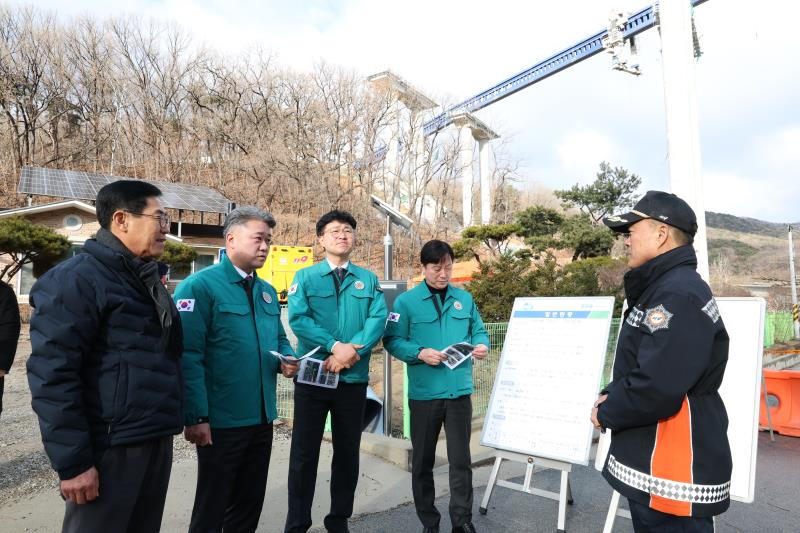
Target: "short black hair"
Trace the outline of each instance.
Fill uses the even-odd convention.
[[[139,213],[146,208],[148,199],[152,197],[158,197],[162,196],[161,190],[151,183],[138,180],[120,180],[106,185],[99,190],[96,200],[96,216],[101,227],[108,230],[110,226],[113,213],[118,210],[129,211],[135,213]]]
[[[316,224],[316,233],[318,237],[323,235],[325,227],[330,223],[335,221],[348,224],[355,230],[357,224],[355,219],[349,212],[341,210],[332,210],[321,217]]]
[[[669,226],[674,240],[678,246],[684,246],[693,244],[694,240],[694,236],[681,229],[673,226]]]
[[[443,241],[434,239],[429,241],[424,244],[420,252],[420,260],[422,265],[433,264],[438,264],[442,262],[445,256],[449,255],[452,260],[455,261],[455,256],[452,247],[447,243]]]

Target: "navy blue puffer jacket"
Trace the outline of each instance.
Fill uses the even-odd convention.
[[[183,382],[179,357],[182,349],[175,336],[181,327],[177,317],[167,332],[162,327],[154,301],[123,255],[93,240],[88,240],[83,252],[50,270],[34,285],[29,298],[34,309],[30,328],[32,351],[27,367],[33,407],[39,418],[42,437],[46,453],[61,479],[69,479],[89,469],[106,447],[137,442],[180,433],[183,420]]]

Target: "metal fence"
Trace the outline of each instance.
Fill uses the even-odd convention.
[[[487,357],[482,361],[475,360],[473,366],[473,381],[474,385],[473,402],[473,416],[477,418],[484,416],[487,410],[499,361],[509,323],[503,323],[489,323],[485,324],[490,340],[491,349]],[[293,419],[293,385],[291,381],[286,379],[278,379],[277,396],[278,418]],[[619,326],[619,319],[612,319],[605,369],[603,377],[603,385],[607,383],[610,377],[617,331]],[[292,344],[296,345],[296,339],[289,328],[285,309],[281,309],[284,326]],[[407,404],[404,390],[404,409]]]
[[[472,399],[473,401],[473,417],[480,417],[485,415],[488,406],[496,372],[499,362],[502,349],[508,326],[508,323],[487,323],[485,326],[489,335],[491,348],[489,354],[485,359],[480,361],[476,360],[473,363],[473,380],[474,390]]]
[[[293,419],[293,396],[294,386],[292,381],[288,379],[283,379],[278,375],[277,386],[277,410],[279,418],[289,420]],[[288,308],[285,304],[280,306],[281,310],[281,321],[290,343],[295,349],[297,346],[297,339],[290,327],[288,321]]]
[[[766,314],[765,325],[764,346],[769,347],[776,343],[786,343],[794,338],[794,327],[791,312],[771,312]]]
[[[475,361],[473,367],[474,392],[473,397],[473,413],[476,418],[484,416],[487,411],[495,376],[509,323],[487,323],[485,326],[490,337],[491,349],[488,356],[482,361]],[[790,312],[767,313],[765,324],[765,333],[764,346],[768,347],[774,344],[791,340],[794,336],[792,317]],[[288,380],[279,378],[277,391],[278,405],[278,417],[290,420],[293,416],[293,384]],[[601,387],[606,385],[611,379],[613,361],[620,318],[614,318],[611,323]],[[293,345],[297,342],[289,328],[284,308],[282,316],[287,333]],[[403,401],[404,409],[408,401]]]
[[[289,420],[293,419],[293,395],[294,385],[292,381],[288,379],[283,379],[278,375],[277,386],[277,408],[278,418]]]
[[[489,323],[485,325],[490,338],[492,348],[488,357],[482,361],[475,361],[473,368],[474,391],[473,396],[473,413],[475,417],[484,416],[487,410],[500,357],[508,326],[508,323]],[[604,370],[601,385],[604,386],[610,381],[617,334],[619,327],[620,319],[612,319],[606,353]]]

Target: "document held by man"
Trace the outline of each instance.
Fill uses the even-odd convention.
[[[476,348],[472,345],[465,342],[461,342],[448,346],[440,352],[447,356],[447,359],[443,361],[444,365],[451,369],[455,368],[472,356],[472,352]]]
[[[280,359],[281,362],[285,364],[294,366],[300,363],[300,361],[316,353],[322,346],[318,346],[302,356],[296,358],[292,356],[287,356],[274,351],[269,351],[272,355]]]
[[[339,374],[334,372],[325,370],[324,365],[324,361],[306,357],[301,360],[297,375],[297,382],[317,386],[329,388],[337,388],[339,379]]]

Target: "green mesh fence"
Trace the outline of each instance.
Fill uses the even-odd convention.
[[[293,419],[293,395],[294,385],[292,381],[281,376],[278,376],[277,397],[277,408],[278,418],[289,420]]]
[[[487,323],[485,326],[489,335],[491,348],[487,357],[483,360],[475,360],[473,363],[473,377],[474,391],[472,399],[473,403],[473,417],[483,417],[487,410],[495,376],[508,326],[508,323]]]
[[[791,312],[771,312],[767,314],[765,322],[765,333],[764,344],[766,348],[776,343],[786,343],[794,338],[794,327]]]
[[[491,349],[487,357],[482,361],[474,360],[473,371],[474,392],[473,397],[473,415],[477,418],[484,416],[488,407],[494,380],[507,330],[508,323],[487,323],[485,326],[490,338]],[[293,419],[293,386],[292,381],[279,377],[277,391],[278,417],[284,419]],[[612,319],[607,353],[602,382],[604,386],[610,379],[611,368],[619,323],[619,319]],[[282,316],[287,333],[293,345],[297,343],[288,326],[285,309],[283,309]]]
[[[481,361],[475,361],[473,367],[474,392],[473,397],[473,413],[476,418],[484,416],[487,410],[495,376],[507,330],[508,323],[487,323],[485,326],[490,337],[491,349],[487,358]],[[765,347],[791,340],[794,336],[791,312],[770,312],[765,318]],[[277,394],[278,416],[285,419],[293,419],[293,385],[290,380],[279,378]],[[601,387],[606,385],[611,379],[613,361],[620,318],[614,318],[611,323]],[[286,318],[286,310],[282,308],[282,317],[285,328],[292,344],[296,345],[296,340],[289,328]],[[408,404],[404,400],[404,407]]]
[[[278,418],[289,420],[293,419],[293,394],[294,386],[292,381],[279,375],[277,379],[277,406]],[[280,306],[281,310],[281,321],[291,345],[295,348],[297,347],[297,340],[288,323],[288,308],[285,304]]]
[[[474,392],[472,397],[473,403],[473,417],[483,417],[487,410],[504,340],[507,331],[508,323],[487,323],[485,325],[490,337],[491,349],[489,356],[482,361],[475,361],[473,367]],[[612,319],[610,329],[602,381],[602,387],[610,381],[617,334],[619,327],[620,319]]]

